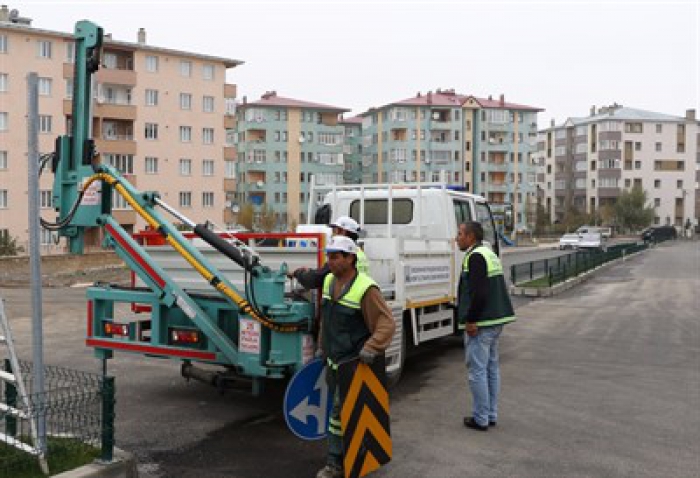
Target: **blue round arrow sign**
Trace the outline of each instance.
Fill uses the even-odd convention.
[[[333,399],[326,383],[324,362],[320,359],[314,359],[297,372],[290,382],[285,393],[284,402],[284,415],[288,426],[295,435],[305,440],[318,440],[326,436]]]

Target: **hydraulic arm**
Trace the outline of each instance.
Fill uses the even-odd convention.
[[[68,239],[71,253],[83,253],[86,228],[102,227],[106,245],[112,247],[149,289],[116,287],[102,284],[88,289],[89,306],[88,345],[94,346],[99,357],[110,358],[113,350],[119,349],[147,354],[215,362],[231,367],[248,376],[283,376],[303,365],[302,348],[310,336],[313,308],[310,303],[285,300],[286,265],[275,271],[261,265],[257,257],[248,253],[211,231],[206,224],[196,224],[160,199],[158,192],[140,192],[114,168],[101,163],[91,132],[93,75],[99,68],[103,36],[102,29],[85,20],[75,25],[76,50],[71,134],[57,138],[51,168],[55,176],[53,193],[58,217],[54,223],[42,221],[44,227],[55,230]],[[212,287],[214,296],[202,297],[184,290],[111,215],[112,193],[119,194],[150,228],[155,231]],[[165,210],[207,243],[240,266],[246,273],[245,293],[241,292],[209,262],[206,258],[158,209]],[[152,311],[150,320],[132,320],[124,326],[117,325],[115,304],[120,302],[149,303]],[[259,324],[256,346],[242,353],[240,349],[241,325],[251,321]],[[124,346],[126,340],[131,341],[128,348]]]

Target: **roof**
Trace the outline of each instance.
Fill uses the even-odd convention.
[[[343,118],[340,122],[340,123],[361,125],[364,119],[360,116],[355,116],[353,117],[347,118]]]
[[[599,109],[597,114],[586,117],[570,117],[563,123],[559,125],[545,129],[545,130],[586,124],[614,119],[614,120],[629,121],[680,122],[686,121],[685,117],[669,115],[645,110],[620,106],[613,106]]]
[[[525,105],[507,102],[501,102],[499,98],[499,100],[495,100],[491,98],[486,99],[471,96],[477,103],[484,108],[500,108],[502,109],[517,110],[536,111],[540,112],[545,110],[544,109],[532,106]]]
[[[238,108],[257,107],[283,107],[306,108],[320,110],[343,112],[347,112],[351,111],[350,109],[300,100],[279,96],[274,92],[269,92],[261,96],[263,97],[259,100],[238,105]]]
[[[544,111],[544,109],[536,107],[507,102],[502,102],[499,100],[480,98],[470,95],[465,95],[453,92],[455,90],[439,90],[436,92],[429,92],[425,94],[419,94],[414,97],[387,104],[374,109],[381,109],[390,106],[420,106],[443,107],[461,107],[467,100],[472,99],[483,108],[490,108],[516,110],[535,111],[535,112]],[[370,112],[361,113],[365,116]]]
[[[117,46],[135,50],[151,51],[166,54],[181,56],[190,57],[212,62],[223,63],[226,68],[232,68],[244,64],[243,61],[233,59],[178,50],[154,46],[146,44],[114,40],[108,37],[104,37],[104,45],[109,46]],[[30,32],[41,35],[51,36],[68,39],[74,39],[74,34],[37,28],[29,26],[7,22],[0,22],[0,30],[4,29],[9,30],[16,30],[24,32]]]

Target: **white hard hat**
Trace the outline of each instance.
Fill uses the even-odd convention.
[[[348,216],[341,216],[334,221],[330,226],[331,227],[342,229],[351,233],[358,234],[360,230],[359,224],[355,220]]]
[[[326,248],[326,253],[337,252],[343,252],[353,254],[357,254],[357,246],[353,240],[348,237],[336,235],[331,240],[331,241]]]

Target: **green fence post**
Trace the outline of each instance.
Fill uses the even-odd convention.
[[[512,266],[511,264],[511,282],[514,286],[516,283],[516,268],[514,263]]]
[[[17,407],[17,390],[15,385],[9,382],[6,382],[5,387],[5,403],[9,406],[15,408]],[[10,414],[7,414],[5,418],[6,434],[11,437],[15,437],[17,433],[17,418]],[[9,359],[5,359],[4,364],[4,370],[9,373],[13,373],[12,367]]]
[[[104,462],[111,462],[113,459],[114,437],[115,401],[115,381],[114,377],[103,376],[102,381],[102,413],[101,448],[101,460]]]
[[[531,280],[533,279],[534,262],[532,260],[529,264],[530,281]]]

